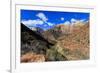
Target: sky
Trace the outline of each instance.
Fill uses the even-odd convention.
[[[71,24],[77,22],[84,22],[89,21],[90,14],[85,12],[62,12],[58,11],[60,12],[56,11],[58,12],[54,11],[47,11],[33,10],[21,10],[20,16],[22,17],[20,17],[21,23],[22,23],[28,27],[30,28],[34,27],[38,27],[43,29],[44,30],[50,29],[51,28],[57,25],[62,24],[66,25]]]

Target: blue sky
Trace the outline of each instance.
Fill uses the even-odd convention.
[[[61,24],[67,24],[65,25],[70,24],[74,22],[79,21],[80,21],[84,22],[89,20],[90,14],[89,13],[81,12],[82,13],[78,12],[62,12],[50,11],[46,11],[32,10],[21,10],[21,15],[20,19],[22,23],[23,23],[27,26],[31,28],[32,27],[39,27],[45,30],[51,28],[56,25]]]

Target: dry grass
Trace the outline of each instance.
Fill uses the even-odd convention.
[[[68,49],[70,53],[67,55],[66,55],[69,61],[70,60],[78,60],[85,59],[89,59],[89,53],[90,55],[89,50],[90,52],[89,45],[89,40],[90,42],[89,37],[89,24],[85,25],[84,25],[77,29],[74,28],[72,33],[66,37],[67,36],[64,36],[60,38],[59,39],[60,42],[59,43],[63,48]]]
[[[44,55],[39,54],[35,54],[31,52],[27,53],[23,55],[22,54],[21,61],[22,62],[44,62],[45,60],[45,59]]]

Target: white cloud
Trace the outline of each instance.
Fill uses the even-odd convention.
[[[55,24],[48,22],[46,23],[50,26],[53,26]]]
[[[73,18],[72,18],[71,21],[71,23],[74,23],[78,20]]]
[[[65,18],[61,17],[61,20],[64,21],[64,19]]]
[[[44,22],[49,26],[53,26],[54,24],[50,22]]]
[[[38,19],[34,20],[22,20],[21,22],[27,26],[31,26],[39,24],[40,25],[42,25],[44,22],[42,20]]]
[[[59,23],[62,24],[67,25],[72,24],[72,25],[80,23],[86,23],[86,19],[80,19],[80,20],[72,18],[69,22],[68,20],[63,23]]]
[[[71,20],[71,24],[73,24],[77,23],[75,24],[80,23],[85,23],[86,21],[85,20],[87,19],[80,19],[80,20],[72,18]]]
[[[86,20],[85,23],[88,23],[89,21],[90,20]]]
[[[46,14],[43,13],[37,13],[39,14],[35,15],[45,22],[49,19],[44,15]]]
[[[80,23],[84,23],[84,20],[78,20],[75,22],[76,24]]]
[[[31,20],[22,20],[21,22],[27,26],[34,26],[38,25],[49,26],[53,26],[55,24],[47,21],[48,19],[45,15],[44,13],[37,13],[39,14],[35,15],[41,19]]]
[[[69,21],[65,21],[64,24],[66,25],[71,24]]]
[[[85,22],[86,19],[81,19],[80,22]]]

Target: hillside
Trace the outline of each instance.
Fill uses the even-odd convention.
[[[23,24],[21,22],[21,61],[24,62],[29,62],[31,59],[28,58],[34,58],[34,56],[37,57],[35,56],[39,57],[37,56],[42,55],[43,56],[44,55],[45,57],[46,49],[44,48],[47,48],[52,45],[54,44],[48,41],[50,40],[47,40],[38,33],[39,32],[33,31]],[[35,58],[34,61],[36,61]],[[31,56],[33,57],[30,57]]]
[[[65,36],[59,38],[59,44],[64,48],[68,50],[69,50],[70,54],[68,55],[67,56],[67,57],[69,60],[76,59],[76,60],[81,59],[89,59],[89,40],[90,42],[89,37],[89,23],[86,24],[82,26],[77,29],[73,28],[73,32],[69,35],[67,37]]]
[[[78,60],[84,60],[89,59],[89,49],[90,51],[89,46],[90,42],[89,37],[89,22],[85,24],[81,23],[78,23],[72,26],[68,25],[65,25],[61,24],[54,27],[45,31],[39,32],[41,31],[36,31],[37,29],[35,31],[30,29],[23,24],[21,24],[21,54],[22,52],[21,58],[22,62],[35,62],[52,61],[61,61]]]

